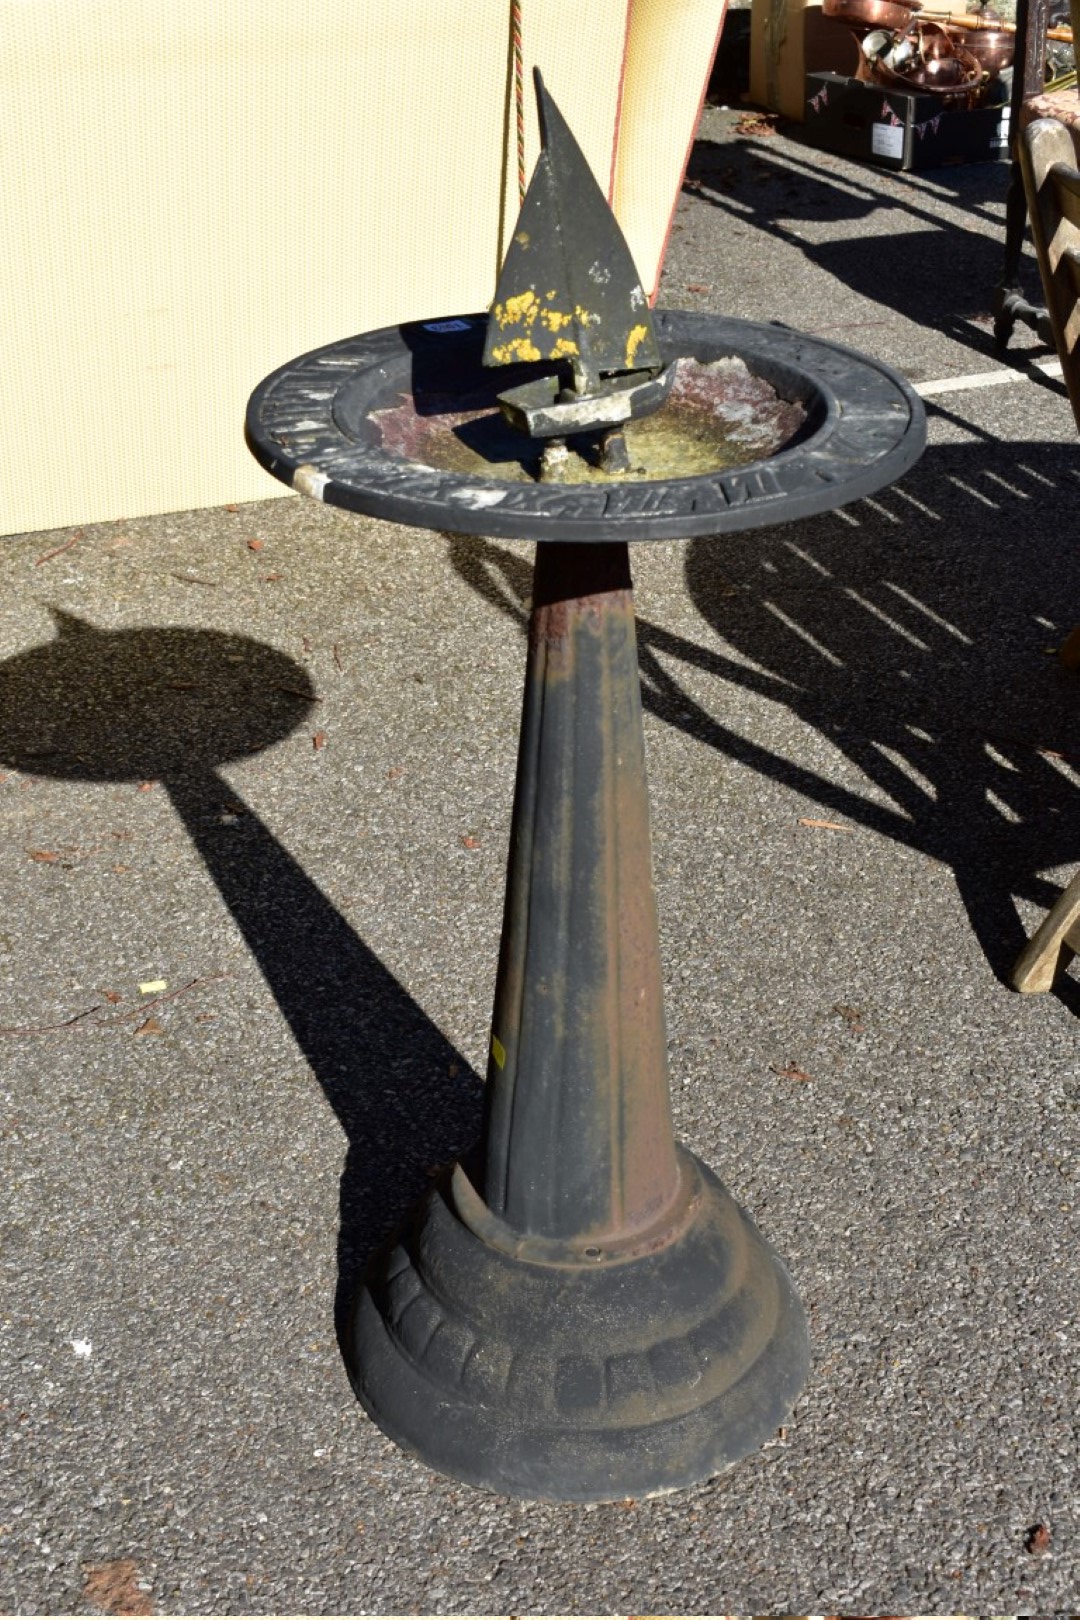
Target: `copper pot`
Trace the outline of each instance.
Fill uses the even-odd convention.
[[[823,0],[822,13],[853,28],[868,31],[881,28],[895,32],[903,32],[910,26],[914,12],[921,8],[922,0],[912,0],[908,3],[903,3],[899,0]]]
[[[998,28],[963,29],[949,27],[948,32],[953,42],[976,58],[984,72],[991,78],[1013,63],[1015,52],[1015,33]]]
[[[936,91],[947,89],[951,91],[956,89],[963,83],[965,76],[962,64],[955,56],[939,56],[930,59],[924,66],[925,79],[920,85],[921,89]]]
[[[911,72],[899,73],[892,70],[884,63],[879,61],[871,65],[870,77],[871,81],[884,87],[919,94],[956,94],[969,88],[966,77],[947,85],[931,80],[925,68],[918,68]],[[975,75],[975,84],[981,77],[981,72]]]
[[[887,57],[878,58],[871,66],[870,76],[874,82],[911,92],[934,94],[949,99],[948,105],[981,93],[984,80],[983,68],[974,55],[954,41],[941,24],[914,20],[897,45],[915,46],[914,55],[897,71],[889,66]]]

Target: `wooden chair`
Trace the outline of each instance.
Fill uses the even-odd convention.
[[[1018,154],[1031,228],[1046,304],[1046,312],[1077,425],[1080,430],[1080,178],[1074,134],[1070,125],[1055,117],[1042,117],[1026,124],[1019,135]],[[1058,971],[1080,950],[1080,873],[1076,874],[1018,958],[1010,978],[1014,988],[1025,993],[1048,992]],[[1080,627],[1072,631],[1061,652],[1063,662],[1076,668]]]
[[[1072,128],[1057,118],[1037,118],[1020,132],[1018,151],[1033,240],[1052,334],[1075,418],[1080,429],[1080,173]],[[1011,975],[1013,988],[1027,992],[1050,989],[1055,976],[1080,949],[1080,876],[1078,872],[1019,956]],[[1074,629],[1067,646],[1078,637]]]
[[[993,297],[995,343],[1004,350],[1017,322],[1036,332],[1042,341],[1051,345],[1053,338],[1047,308],[1028,302],[1020,286],[1020,265],[1024,244],[1027,209],[1020,152],[1024,131],[1031,122],[1043,118],[1054,118],[1068,125],[1080,124],[1080,98],[1075,87],[1050,93],[1044,86],[1051,0],[1017,0],[1016,25],[1017,50],[1013,68],[1013,84],[1010,108],[1010,125],[1013,151],[1006,201],[1006,223],[1002,276]],[[1079,0],[1072,0],[1072,6],[1080,12]]]
[[[1072,130],[1059,119],[1042,117],[1027,125],[1020,136],[1019,153],[1033,241],[1040,272],[1053,341],[1059,357],[1074,416],[1080,429],[1080,175]]]
[[[1018,958],[1011,975],[1012,987],[1024,994],[1049,991],[1059,970],[1067,966],[1073,955],[1080,951],[1080,874],[1078,872],[1055,904]]]

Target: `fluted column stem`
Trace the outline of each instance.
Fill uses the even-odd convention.
[[[626,544],[538,545],[501,950],[490,1048],[488,1102],[478,1189],[491,1212],[518,1233],[554,1239],[609,1241],[651,1226],[676,1195],[679,1180],[672,1131],[632,591]]]

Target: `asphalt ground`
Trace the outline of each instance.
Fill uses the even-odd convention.
[[[371,1246],[475,1132],[493,983],[520,692],[530,547],[395,529],[292,498],[0,541],[0,1137],[3,1183],[0,1336],[0,1608],[14,1613],[149,1609],[165,1613],[1062,1613],[1079,1608],[1076,1234],[1080,983],[1022,999],[1004,981],[1022,942],[1080,862],[1078,680],[1052,654],[1080,616],[1077,437],[1066,398],[1029,333],[995,356],[988,312],[1001,261],[1006,166],[986,163],[903,178],[825,157],[784,136],[740,133],[738,112],[707,109],[667,263],[664,302],[800,326],[868,351],[922,383],[997,374],[930,397],[930,449],[896,488],[837,513],[743,536],[638,547],[634,559],[675,1112],[679,1135],[719,1172],[788,1264],[809,1311],[814,1366],[790,1423],[762,1451],[713,1481],[666,1498],[584,1508],[503,1500],[436,1476],[389,1444],[353,1400],[334,1317]]]

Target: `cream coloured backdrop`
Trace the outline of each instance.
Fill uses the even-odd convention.
[[[299,352],[372,326],[484,307],[489,302],[516,189],[508,0],[186,0],[0,0],[0,75],[6,124],[0,176],[1,443],[0,534],[258,498],[281,492],[248,455],[241,430],[246,397],[264,373]],[[667,224],[723,10],[713,0],[522,0],[526,67],[537,59],[605,188],[629,216],[635,207],[635,167],[641,178],[631,235],[645,285],[654,286]],[[653,129],[631,165],[630,123]],[[537,149],[529,92],[528,163]],[[620,99],[629,121],[617,140]]]

